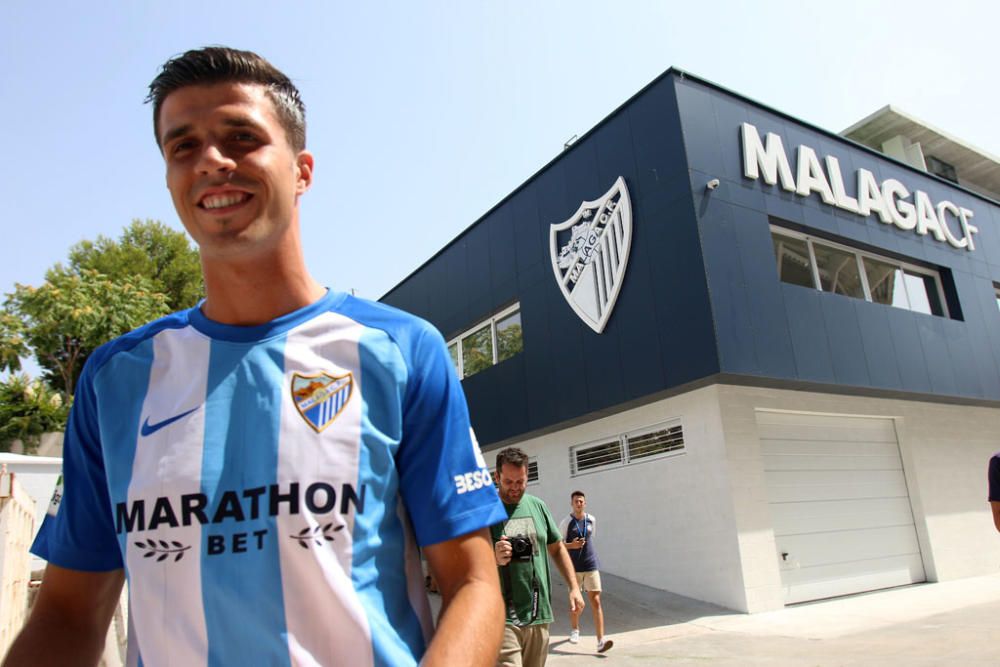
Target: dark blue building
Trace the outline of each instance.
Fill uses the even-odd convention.
[[[641,583],[751,612],[793,602],[919,581],[945,579],[991,572],[1000,548],[980,537],[990,521],[982,493],[983,468],[1000,432],[1000,240],[1000,166],[988,156],[907,117],[906,134],[893,134],[885,113],[850,131],[900,159],[789,117],[684,72],[668,70],[563,152],[386,295],[382,300],[427,318],[448,338],[483,450],[516,443],[532,455],[533,491],[558,511],[582,487],[602,522],[601,555],[607,570]],[[915,126],[934,155],[914,140]]]

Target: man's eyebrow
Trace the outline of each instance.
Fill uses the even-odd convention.
[[[161,145],[165,145],[172,140],[189,132],[192,128],[192,124],[186,124],[172,129],[165,133],[161,141]]]
[[[228,118],[223,121],[223,124],[229,127],[243,128],[260,129],[262,128],[261,124],[250,118],[243,116]]]

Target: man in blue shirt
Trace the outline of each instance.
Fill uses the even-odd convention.
[[[600,566],[593,540],[596,534],[596,519],[586,511],[586,497],[582,491],[576,490],[571,495],[572,512],[560,522],[560,532],[563,536],[573,565],[578,583],[581,589],[587,592],[593,613],[597,642],[597,652],[603,653],[611,649],[614,641],[604,637],[604,617],[601,596],[602,587],[599,570]],[[575,644],[579,642],[579,619],[581,610],[571,611],[571,633],[568,641]]]
[[[400,311],[329,290],[312,278],[303,261],[299,201],[312,185],[314,158],[305,148],[305,108],[289,78],[256,54],[214,46],[188,52],[167,62],[150,87],[156,140],[165,161],[167,185],[182,223],[200,248],[207,297],[197,307],[159,319],[94,351],[81,376],[65,438],[63,501],[47,516],[32,550],[49,562],[37,603],[4,665],[96,664],[127,572],[130,598],[129,665],[491,665],[497,653],[503,628],[503,608],[487,527],[507,517],[470,428],[464,397],[441,336],[430,324]],[[418,546],[440,586],[444,604],[435,632],[423,587]]]

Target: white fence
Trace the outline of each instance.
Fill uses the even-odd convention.
[[[23,624],[27,613],[29,584],[31,575],[31,561],[28,551],[34,532],[35,503],[23,488],[14,473],[8,472],[6,465],[1,465],[0,470],[0,608],[3,612],[0,616],[0,656],[4,655]]]

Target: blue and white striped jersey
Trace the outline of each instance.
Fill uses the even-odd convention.
[[[428,323],[383,305],[331,292],[317,302],[259,327],[229,327],[206,319],[198,308],[170,315],[101,347],[89,358],[79,383],[65,439],[63,500],[44,523],[32,551],[62,567],[96,572],[126,567],[130,593],[129,664],[135,665],[405,665],[419,662],[433,629],[416,546],[441,542],[507,518],[471,430],[464,396],[440,334]]]

